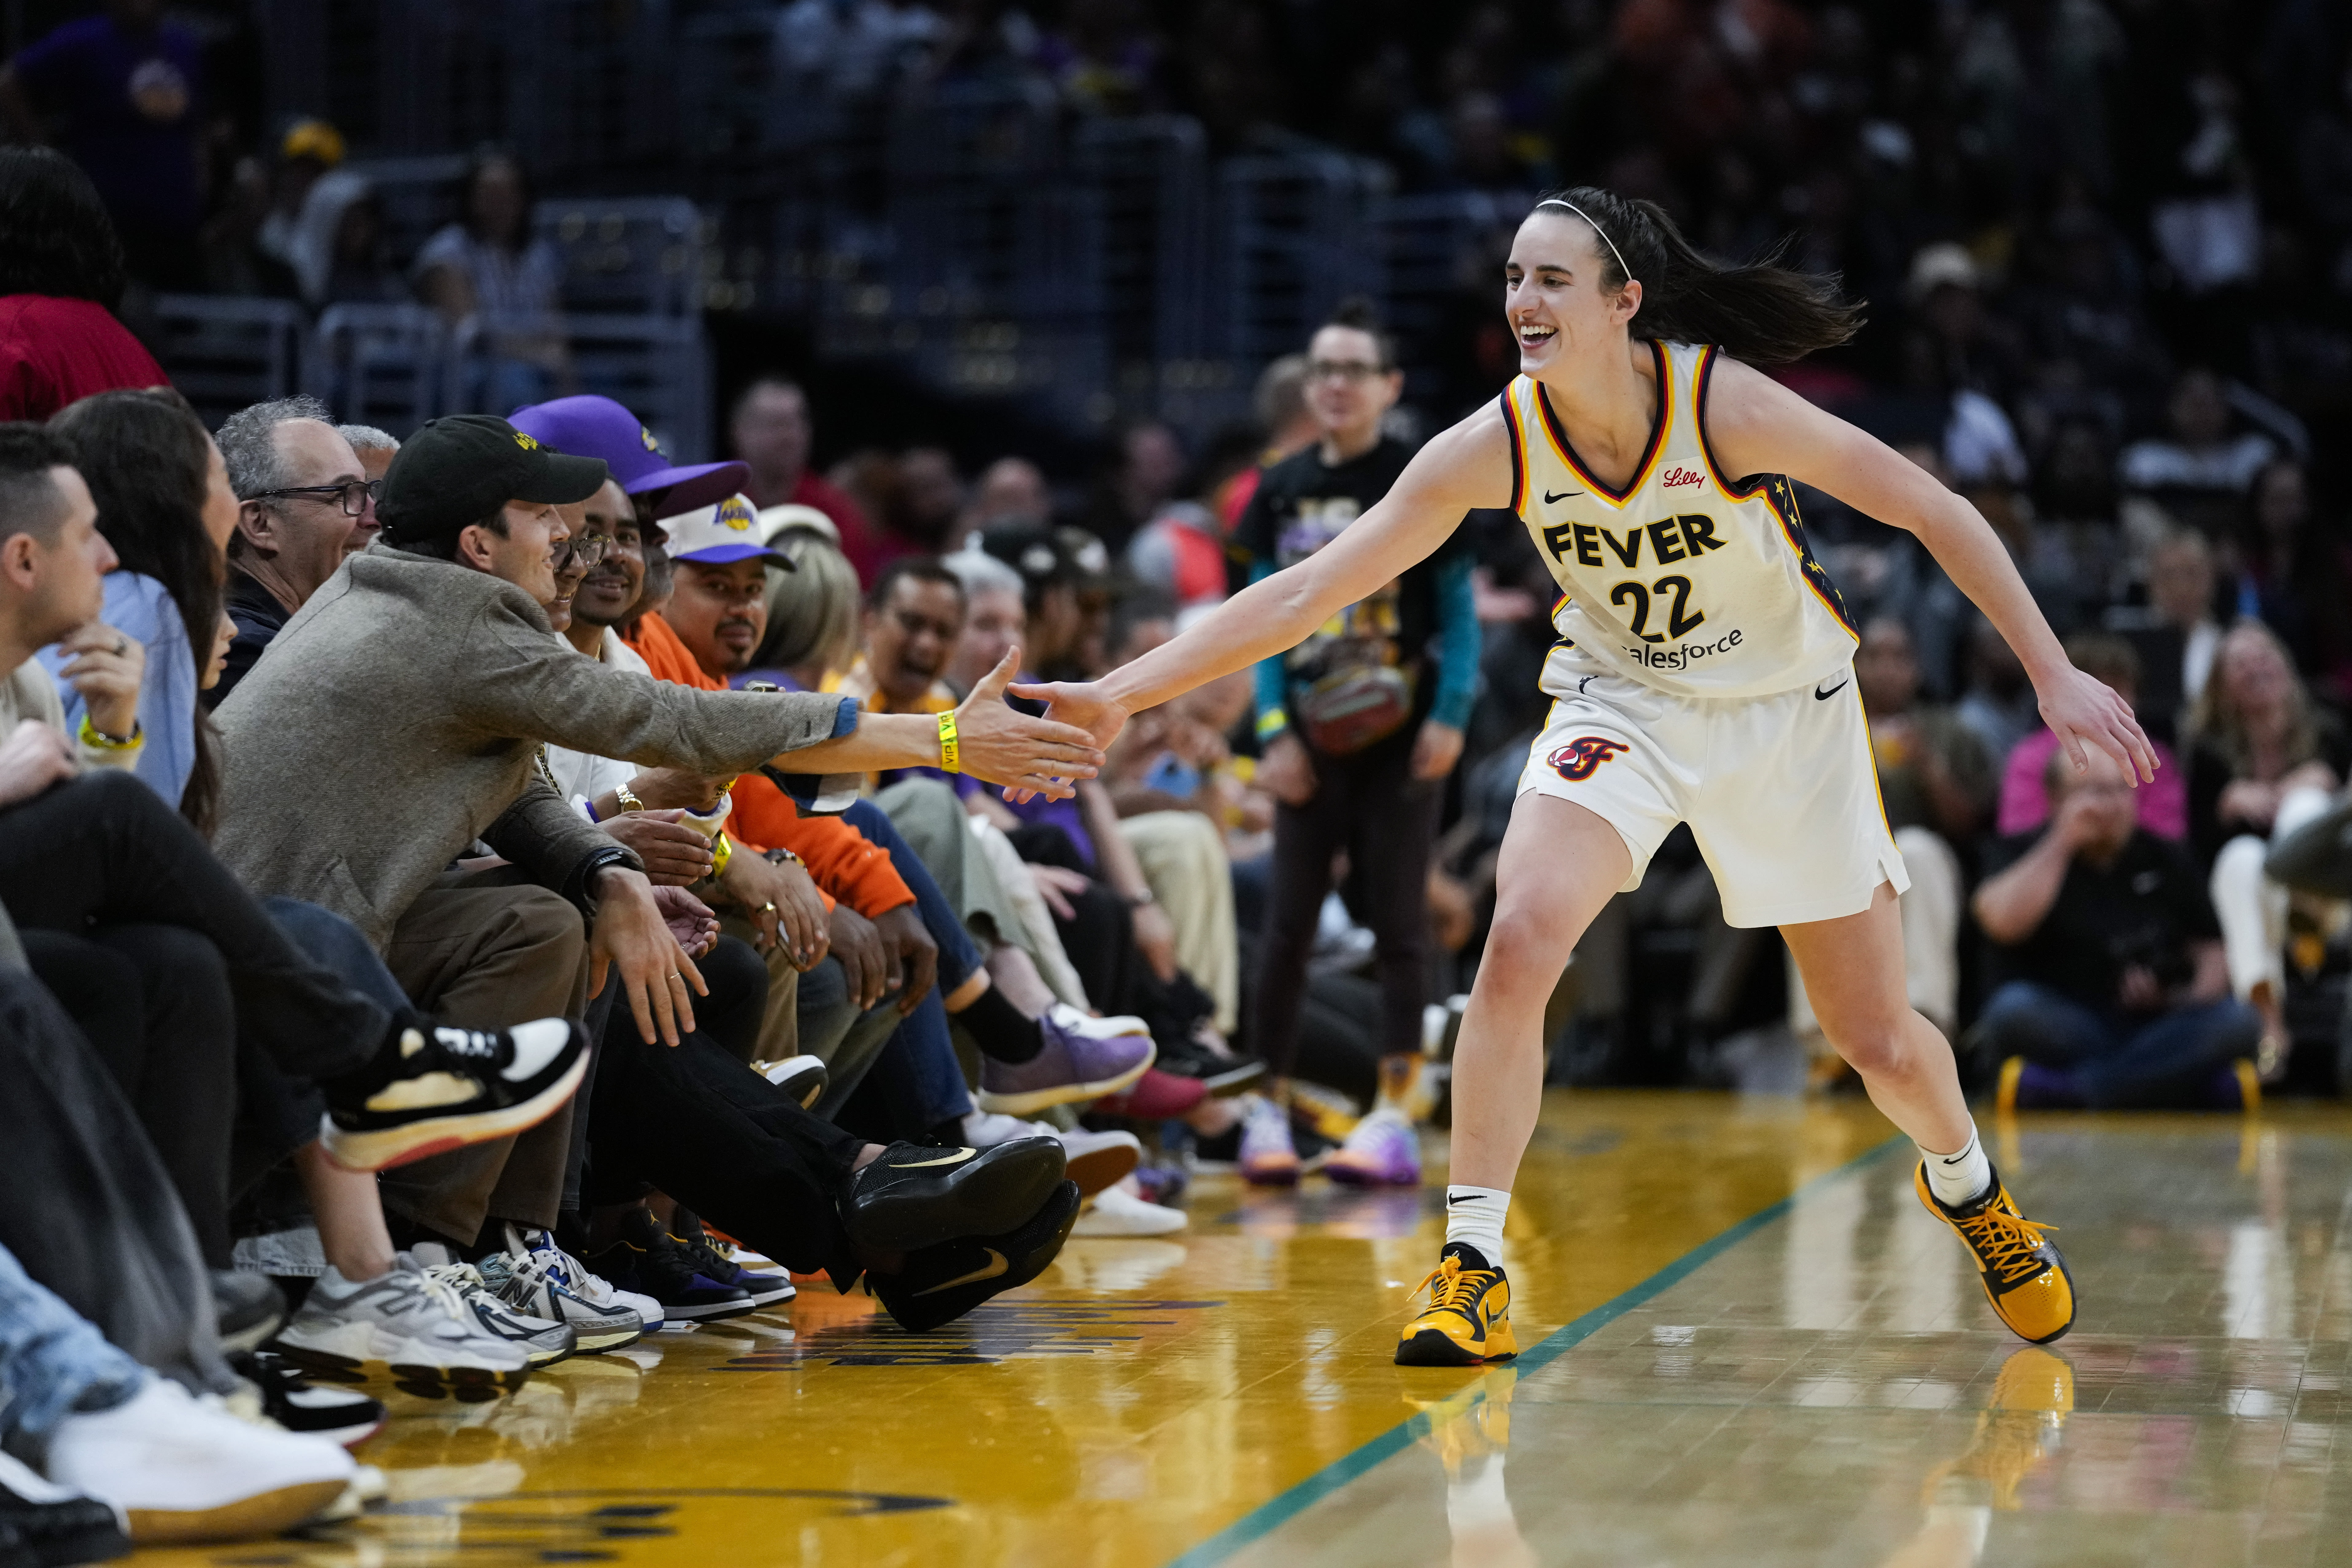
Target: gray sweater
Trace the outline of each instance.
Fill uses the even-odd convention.
[[[585,659],[555,636],[530,596],[502,579],[377,543],[350,558],[291,619],[216,714],[226,757],[216,853],[255,891],[314,900],[353,921],[380,949],[412,901],[478,837],[536,881],[562,891],[588,858],[619,847],[577,814],[538,775],[533,761],[541,742],[646,764],[732,775],[836,735],[855,707],[832,695],[700,691]]]

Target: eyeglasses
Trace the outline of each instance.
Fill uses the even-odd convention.
[[[345,515],[354,517],[362,516],[371,502],[381,499],[382,480],[348,482],[344,484],[289,488],[262,492],[244,499],[249,500],[300,497],[319,499],[322,503],[328,498],[335,498]]]
[[[565,544],[557,546],[551,559],[553,569],[560,574],[575,568],[583,572],[595,566],[604,558],[612,542],[610,536],[599,532],[572,536]]]
[[[1352,384],[1361,382],[1387,374],[1385,367],[1364,362],[1331,362],[1315,361],[1306,368],[1308,380],[1340,380]]]

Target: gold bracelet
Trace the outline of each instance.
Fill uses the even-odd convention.
[[[634,792],[627,782],[615,786],[614,793],[617,803],[624,813],[643,812],[646,808],[644,803]]]
[[[953,710],[941,710],[937,716],[940,753],[940,767],[947,773],[960,773],[960,745]]]
[[[139,725],[135,721],[131,733],[126,737],[112,736],[98,730],[85,710],[77,734],[80,742],[95,748],[107,751],[126,751],[141,746],[142,740]]]
[[[723,874],[731,858],[731,846],[724,831],[713,835],[713,864],[710,875],[716,877]]]

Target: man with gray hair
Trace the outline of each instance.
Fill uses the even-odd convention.
[[[381,530],[375,515],[376,485],[345,434],[333,424],[331,411],[313,396],[299,395],[255,404],[229,416],[216,436],[231,487],[240,502],[236,531],[231,540],[226,606],[237,630],[219,682],[203,696],[208,707],[216,707],[235,689],[286,623],[349,556],[364,548]]]
[[[336,426],[338,431],[352,446],[368,479],[372,481],[381,480],[401,447],[399,440],[382,429],[372,426],[348,424]]]

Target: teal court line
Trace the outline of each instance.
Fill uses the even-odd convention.
[[[1638,1284],[1556,1330],[1510,1363],[1498,1363],[1524,1378],[1547,1366],[1607,1324],[1663,1293],[1727,1250],[1783,1216],[1818,1190],[1851,1177],[1909,1141],[1899,1134],[1804,1184],[1791,1194],[1706,1240]],[[1412,1445],[1421,1416],[1416,1415],[1381,1434],[1290,1488],[1173,1560],[1167,1568],[1212,1568],[1276,1531],[1303,1511]]]

